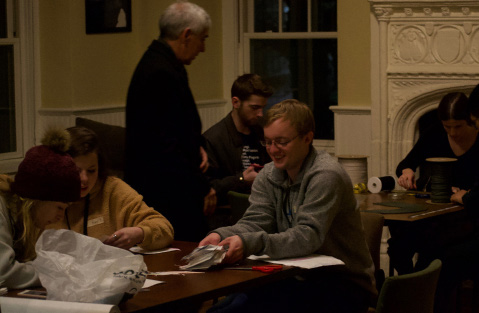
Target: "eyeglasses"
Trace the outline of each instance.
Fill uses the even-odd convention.
[[[260,142],[262,146],[269,147],[273,144],[277,147],[285,148],[287,145],[298,137],[299,137],[299,134],[297,135],[291,139],[287,140],[281,139],[279,141],[274,139],[272,140],[268,139],[262,140]]]

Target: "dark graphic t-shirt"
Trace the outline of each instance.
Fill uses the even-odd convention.
[[[243,166],[243,169],[246,169],[254,163],[259,164],[260,156],[259,151],[259,147],[260,143],[254,140],[253,136],[249,135],[242,135],[243,137],[243,142],[244,144],[242,153],[241,157]]]

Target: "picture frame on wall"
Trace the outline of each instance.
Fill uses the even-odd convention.
[[[131,32],[132,28],[131,23],[131,0],[85,0],[85,10],[86,32],[88,34],[114,33],[125,32]]]

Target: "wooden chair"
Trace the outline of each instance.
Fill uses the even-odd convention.
[[[442,264],[440,260],[436,259],[425,269],[414,273],[395,276],[391,276],[386,278],[378,298],[376,309],[375,313],[433,313],[434,302],[434,298]]]
[[[95,132],[98,137],[99,143],[105,158],[106,164],[110,174],[122,178],[124,177],[125,157],[125,128],[120,126],[111,125],[80,117],[77,117],[74,125],[88,128],[94,132]]]
[[[380,251],[381,241],[384,223],[384,215],[377,213],[370,213],[362,211],[360,213],[364,231],[369,250],[375,267],[375,271],[376,287],[379,293],[382,285],[385,279],[385,275],[384,271],[380,267]]]

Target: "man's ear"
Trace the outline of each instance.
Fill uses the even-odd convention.
[[[233,108],[238,109],[239,109],[241,104],[241,100],[237,97],[232,97],[232,102]]]
[[[312,131],[308,132],[304,137],[304,141],[305,140],[307,144],[311,144],[312,140],[313,142],[314,137],[314,133]]]
[[[192,35],[192,30],[189,28],[185,28],[181,33],[179,37],[183,43],[189,41]]]

